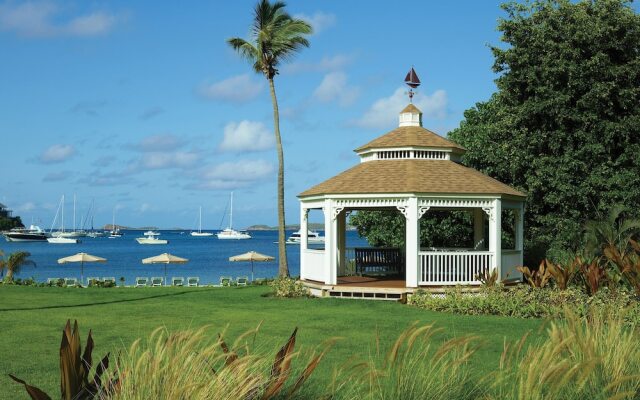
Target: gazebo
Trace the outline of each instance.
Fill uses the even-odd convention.
[[[478,275],[496,270],[499,280],[506,281],[522,279],[514,267],[522,265],[523,249],[523,218],[525,194],[460,163],[464,148],[422,127],[422,112],[412,103],[399,113],[399,127],[354,150],[360,158],[359,164],[299,194],[301,230],[301,280],[314,294],[347,297],[398,298],[419,288],[438,289],[452,285],[479,285]],[[405,249],[346,249],[346,225],[348,213],[359,210],[397,210],[406,218]],[[463,211],[473,214],[473,248],[420,248],[420,218],[429,218],[429,212],[434,210]],[[307,239],[309,210],[320,209],[324,213],[325,236],[325,249],[310,248]],[[503,213],[512,213],[504,220],[512,222],[513,248],[505,249],[502,244]]]

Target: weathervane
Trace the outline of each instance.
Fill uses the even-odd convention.
[[[417,88],[421,83],[413,67],[412,66],[410,70],[407,74],[405,78],[405,84],[407,84],[410,88],[408,92],[407,92],[409,96],[410,101],[412,104],[412,100],[415,93],[413,89]]]

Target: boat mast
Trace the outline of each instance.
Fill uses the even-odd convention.
[[[232,220],[233,216],[233,192],[231,192],[230,205],[230,226],[229,226],[232,231],[233,228]]]
[[[63,193],[62,198],[62,210],[61,217],[62,215],[61,224],[61,230],[64,234],[64,205],[65,197]]]
[[[74,192],[73,203],[73,230],[75,233],[76,229],[76,195]]]
[[[202,212],[202,208],[200,205],[199,210],[199,228],[198,232],[201,233],[202,231],[202,223],[201,218]]]

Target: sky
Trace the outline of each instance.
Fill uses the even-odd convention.
[[[255,1],[192,1],[188,2],[126,1],[0,1],[0,200],[29,224],[32,220],[49,229],[61,198],[65,194],[65,227],[72,226],[72,198],[76,196],[79,222],[93,201],[95,227],[110,223],[115,209],[116,223],[128,226],[197,227],[198,207],[202,206],[203,228],[217,229],[228,224],[224,217],[230,194],[234,191],[234,226],[240,228],[256,224],[277,225],[276,186],[277,157],[274,149],[272,107],[266,81],[228,46],[225,39],[236,36],[247,38]],[[311,22],[315,32],[309,38],[311,45],[281,67],[275,81],[279,103],[285,158],[286,223],[299,223],[299,193],[360,162],[353,149],[397,127],[398,112],[408,104],[403,78],[412,65],[423,82],[413,102],[424,112],[423,125],[442,136],[459,125],[465,110],[489,98],[495,89],[491,45],[499,45],[498,19],[505,16],[497,1],[484,0],[438,1],[292,1],[287,2],[288,13]]]

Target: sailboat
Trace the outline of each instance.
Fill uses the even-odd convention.
[[[202,208],[200,205],[199,212],[199,222],[198,231],[193,231],[191,232],[191,236],[200,237],[208,237],[213,235],[213,233],[211,232],[202,232]]]
[[[57,211],[53,221],[51,230],[53,230],[53,226],[54,226],[57,219],[58,213],[61,209],[61,221],[60,230],[52,233],[52,237],[47,238],[47,242],[55,244],[74,244],[80,242],[76,239],[71,237],[65,237],[64,222],[64,200],[65,196],[63,194]]]
[[[245,231],[237,231],[232,228],[233,208],[233,192],[231,192],[230,203],[230,207],[229,226],[222,231],[217,233],[217,239],[230,239],[234,240],[247,239],[251,239],[251,235]]]
[[[122,237],[122,233],[121,235],[119,228],[115,225],[115,214],[116,210],[115,206],[113,210],[112,229],[108,237],[110,239]]]

